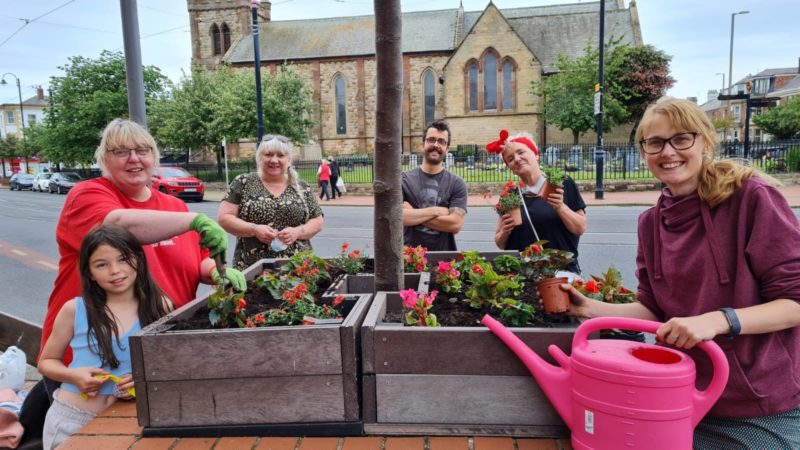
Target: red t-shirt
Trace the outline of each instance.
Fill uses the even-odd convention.
[[[188,212],[187,207],[183,201],[151,189],[151,197],[143,202],[134,201],[121,193],[108,179],[102,177],[77,184],[68,194],[56,228],[56,239],[60,256],[59,266],[54,288],[48,302],[48,308],[43,326],[42,349],[49,337],[57,314],[67,301],[81,295],[81,285],[79,271],[79,253],[82,240],[91,229],[100,224],[111,211],[119,209],[147,209],[163,211]],[[200,250],[198,233],[192,231],[152,244],[143,246],[151,274],[160,287],[178,308],[194,298],[201,276],[200,271],[201,263],[207,256],[207,250]],[[71,349],[67,348],[64,358],[65,365],[72,359]]]
[[[324,181],[330,181],[330,169],[328,165],[327,164],[323,164],[320,166],[320,170],[318,176],[319,176],[319,180]]]

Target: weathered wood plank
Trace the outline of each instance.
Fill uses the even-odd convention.
[[[392,327],[381,324],[374,329],[374,373],[411,374],[514,375],[518,376],[529,375],[528,371],[516,355],[490,331],[483,327],[448,327],[436,328],[414,327]],[[566,352],[570,350],[574,328],[561,329],[557,328],[513,328],[514,333],[534,351],[548,361],[554,363],[546,348],[553,343]]]
[[[385,292],[378,292],[372,301],[372,305],[367,312],[361,328],[361,344],[362,366],[362,373],[367,374],[374,373],[375,354],[374,351],[374,330],[376,325],[385,314],[387,293]]]
[[[321,375],[319,376],[265,377],[238,379],[222,379],[190,381],[153,382],[146,384],[151,407],[150,413],[151,427],[245,424],[275,423],[324,422],[344,421],[342,376]]]
[[[37,360],[40,348],[42,333],[41,327],[25,320],[0,311],[0,350],[5,351],[8,347],[15,346],[22,350],[26,356],[27,363],[33,366],[37,366]]]
[[[563,422],[551,405],[532,377],[436,375],[380,375],[376,376],[377,420],[382,423],[459,424],[510,425],[538,425],[561,426]]]
[[[340,374],[342,369],[339,325],[317,325],[301,327],[276,327],[251,329],[197,330],[182,332],[172,332],[140,336],[144,362],[145,380],[153,381],[214,379],[223,374],[228,378],[239,378],[256,377],[268,373],[273,376],[328,374]]]
[[[360,329],[367,311],[371,304],[372,294],[361,294],[358,301],[340,327],[342,365],[345,420],[352,421],[359,420],[360,416],[359,381],[360,373]]]
[[[362,418],[364,422],[377,422],[376,384],[376,375],[368,375],[364,374],[362,377]]]
[[[408,424],[386,423],[364,423],[364,433],[368,435],[430,435],[457,436],[493,436],[559,438],[570,436],[569,429],[565,426],[533,425],[529,426],[495,425],[474,424],[470,425],[456,424]]]

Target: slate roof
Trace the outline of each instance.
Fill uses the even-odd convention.
[[[261,61],[278,61],[374,55],[374,15],[331,18],[266,22],[261,24],[259,38]],[[506,9],[500,10],[526,44],[543,63],[546,72],[552,64],[556,53],[563,53],[573,57],[581,55],[587,42],[597,39],[599,26],[599,2]],[[463,39],[483,11],[464,12],[463,28],[456,33],[458,9],[402,13],[402,53],[451,53],[457,46],[456,35]],[[623,42],[634,43],[634,32],[629,10],[619,10],[616,0],[608,0],[606,4],[606,36],[623,36]],[[253,40],[248,36],[237,42],[226,56],[229,63],[248,63],[253,61]]]
[[[800,75],[796,75],[792,80],[785,84],[778,90],[776,90],[770,93],[770,96],[782,96],[790,94],[794,92],[800,92]]]

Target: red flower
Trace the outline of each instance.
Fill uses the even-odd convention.
[[[344,301],[345,297],[344,295],[338,295],[334,300],[332,304],[333,304],[334,307],[338,306]]]
[[[595,294],[600,292],[599,288],[595,280],[590,280],[586,283],[585,287],[586,291],[591,294]]]
[[[620,287],[620,293],[623,294],[627,294],[631,293],[631,291],[623,287]]]
[[[341,249],[341,253],[346,253],[349,247],[349,243],[346,242],[342,244]]]
[[[255,322],[258,324],[262,324],[265,322],[265,318],[264,314],[259,314],[255,316]]]
[[[246,320],[246,324],[245,324],[247,328],[254,328],[256,326],[249,318]]]
[[[314,325],[315,323],[314,321],[304,320],[302,320],[301,324],[304,325]]]
[[[472,271],[477,274],[480,275],[481,275],[485,274],[485,270],[479,265],[478,264],[474,264],[472,268]]]
[[[531,249],[534,254],[541,254],[543,250],[541,246],[537,245],[533,244],[535,245],[531,245]]]
[[[301,276],[303,272],[303,267],[302,267],[299,266],[295,268],[295,273],[297,276]]]
[[[244,299],[240,299],[239,302],[239,308],[243,309],[244,308],[246,307],[246,301]]]

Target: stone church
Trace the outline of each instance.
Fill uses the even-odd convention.
[[[483,144],[496,139],[499,129],[531,132],[538,142],[571,142],[571,132],[545,125],[542,114],[542,100],[531,93],[531,84],[553,72],[556,55],[581,56],[587,43],[596,44],[599,32],[599,2],[501,9],[489,1],[483,11],[466,11],[462,8],[402,13],[402,40],[404,83],[403,122],[403,153],[420,152],[425,125],[435,119],[444,118],[449,122],[452,132],[451,151],[464,144]],[[259,45],[262,70],[274,71],[286,61],[311,86],[318,109],[317,125],[311,134],[323,154],[341,154],[372,153],[374,149],[376,77],[374,33],[374,15],[283,21],[271,19],[271,2],[262,0],[259,6]],[[253,67],[254,53],[249,0],[187,0],[191,24],[193,62],[211,69],[224,62],[243,69]],[[630,46],[643,44],[635,0],[625,9],[624,0],[606,0],[605,36],[619,38]],[[597,136],[587,132],[581,141],[594,142]],[[629,129],[619,129],[620,140],[626,140]],[[615,138],[606,134],[606,141]]]

